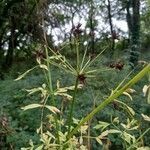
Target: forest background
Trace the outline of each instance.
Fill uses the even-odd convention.
[[[120,102],[116,99],[103,110],[90,118],[85,127],[82,134],[76,137],[77,142],[74,149],[120,149],[150,148],[149,128],[150,114],[149,103],[150,105],[150,87],[149,83],[150,79],[149,75],[150,43],[150,0],[43,0],[0,0],[0,149],[18,149],[29,146],[29,149],[46,149],[46,144],[42,140],[43,132],[36,133],[36,129],[42,124],[43,131],[51,131],[49,125],[53,123],[41,117],[41,112],[44,111],[42,115],[46,117],[50,113],[42,109],[36,109],[24,111],[20,108],[29,109],[23,106],[36,103],[45,107],[46,102],[40,93],[32,95],[33,89],[38,91],[36,87],[42,87],[41,93],[46,89],[50,83],[57,92],[59,88],[65,86],[70,90],[70,85],[75,87],[68,93],[54,94],[50,86],[46,94],[48,99],[57,95],[55,104],[48,101],[49,106],[55,106],[55,110],[49,109],[55,114],[57,108],[61,113],[57,116],[62,123],[62,131],[55,127],[56,133],[50,132],[56,136],[56,142],[53,138],[52,143],[61,146],[57,149],[67,149],[66,145],[62,144],[61,137],[68,139],[72,132],[72,128],[79,124],[79,120],[87,115],[108,97],[112,95],[115,88],[123,82],[122,86],[129,81],[145,67],[148,68],[145,77],[141,76],[137,84],[123,91]],[[26,73],[30,72],[30,69],[38,65],[42,68],[51,73],[51,75],[46,75],[46,81],[42,71],[37,69],[25,77]],[[118,118],[118,127],[112,130],[113,118]],[[82,86],[81,90],[74,82],[76,78]],[[20,74],[24,74],[19,79],[23,78],[22,80],[14,81]],[[70,98],[76,101],[75,106],[71,107],[74,103],[69,101]],[[136,127],[132,129],[127,129],[128,125]],[[68,73],[70,68],[72,72],[73,77]],[[74,118],[78,119],[73,123]],[[52,81],[48,78],[52,76]],[[127,107],[129,113],[125,111]],[[85,133],[85,137],[80,136]],[[88,75],[92,73],[96,73],[93,75]],[[65,60],[69,60],[70,64]],[[74,70],[74,66],[78,67]],[[63,73],[67,70],[67,74]],[[31,106],[35,109],[35,105]],[[66,116],[70,116],[68,120]],[[122,134],[122,138],[118,137]],[[51,65],[51,70],[48,69]],[[66,136],[65,131],[68,133]],[[93,70],[87,70],[93,68]]]

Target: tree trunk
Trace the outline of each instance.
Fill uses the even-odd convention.
[[[93,1],[91,1],[91,5],[90,8],[91,6],[90,10],[90,14],[89,18],[90,22],[90,38],[91,36],[90,45],[91,53],[94,54],[95,52],[95,41],[94,28],[95,28],[94,25],[94,10]]]
[[[140,52],[139,49],[140,51],[140,0],[132,0],[132,7],[133,11],[132,22],[131,40],[131,46],[130,59],[130,63],[133,68],[137,65]]]
[[[108,4],[107,6],[108,12],[108,18],[110,27],[111,37],[111,47],[110,56],[112,59],[112,57],[114,53],[115,44],[114,33],[113,25],[112,20],[111,7],[111,5],[110,0],[107,0]]]
[[[11,67],[13,61],[13,57],[14,49],[15,49],[17,44],[16,45],[17,41],[17,37],[15,31],[15,22],[14,17],[11,17],[10,19],[11,25],[11,29],[10,33],[9,44],[7,53],[5,63],[4,65],[6,68]]]
[[[129,38],[130,40],[129,39],[130,49],[130,64],[133,69],[136,65],[137,65],[139,57],[140,51],[140,0],[128,0],[127,3],[126,7],[127,15],[127,20],[129,32]],[[130,8],[132,8],[132,12],[133,12],[131,15]]]
[[[129,40],[131,38],[132,24],[132,18],[130,10],[131,5],[131,1],[130,0],[126,2],[126,10],[127,12],[126,17],[128,26],[128,30]],[[130,43],[130,40],[129,41]]]

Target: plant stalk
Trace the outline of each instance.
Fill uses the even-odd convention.
[[[76,48],[77,60],[76,64],[77,62],[77,72],[79,72],[80,68],[79,69],[80,65],[79,67],[80,62],[79,51],[79,44],[78,39],[75,39],[76,44],[75,42]]]
[[[110,103],[115,99],[121,95],[122,95],[123,92],[127,89],[132,86],[136,83],[144,76],[150,71],[150,64],[147,65],[147,66],[134,77],[126,84],[119,90],[115,92],[115,93],[110,96],[100,104],[88,115],[83,119],[80,122],[70,133],[71,134],[68,134],[67,140],[69,140],[78,130],[84,123],[91,119],[94,115],[102,110]]]
[[[75,86],[75,87],[73,95],[73,97],[70,109],[68,120],[68,136],[70,134],[70,130],[72,123],[73,113],[75,102],[75,101],[77,90],[79,80],[77,75],[76,79]]]
[[[54,93],[52,85],[51,71],[49,62],[48,61],[48,52],[47,47],[45,47],[46,51],[46,59],[48,70],[48,83],[51,96],[53,106],[57,106],[56,105],[54,98]],[[56,130],[57,142],[60,143],[59,134],[59,126],[58,121],[57,114],[54,114],[55,123],[56,127]]]

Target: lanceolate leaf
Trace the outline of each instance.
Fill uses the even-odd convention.
[[[108,135],[108,134],[121,133],[121,131],[113,129],[109,129],[111,130],[107,130],[103,132],[99,135],[99,138],[102,139]]]
[[[143,93],[144,97],[146,96],[149,86],[148,85],[144,85],[143,89]]]
[[[24,110],[24,111],[30,109],[41,107],[43,107],[43,105],[39,104],[31,104],[29,105],[28,105],[24,107],[21,108]],[[45,107],[51,111],[52,112],[56,114],[56,113],[60,113],[60,109],[59,111],[56,107],[52,106],[45,105],[44,107]]]
[[[36,66],[28,70],[17,78],[17,79],[14,80],[17,81],[23,78],[24,77],[30,72],[38,66]]]
[[[52,112],[56,114],[56,113],[60,113],[60,110],[53,106],[50,106],[46,105],[44,106]]]
[[[24,107],[21,108],[24,110],[24,111],[30,109],[41,107],[43,106],[39,104],[31,104],[29,105],[28,105]]]
[[[57,95],[65,97],[69,100],[73,99],[72,98],[72,96],[66,93],[58,93],[54,94]]]
[[[102,131],[110,125],[111,124],[106,122],[100,121],[99,120],[99,124],[98,124],[93,128],[96,129],[101,129]]]
[[[131,95],[129,93],[125,92],[122,93],[130,98],[130,100],[133,100]]]
[[[149,116],[142,114],[141,114],[143,118],[145,121],[149,121],[150,123],[150,116]]]
[[[129,88],[124,92],[126,92],[130,94],[137,92],[134,90],[135,89]]]
[[[147,95],[147,101],[149,105],[150,103],[150,85],[144,85],[143,89],[143,93],[144,97]]]
[[[133,109],[127,105],[126,106],[127,108],[134,117],[135,113]]]
[[[121,104],[126,107],[127,111],[130,111],[127,113],[129,113],[134,116],[135,114],[134,110],[125,103],[121,101],[115,99],[115,101]]]
[[[96,137],[96,141],[101,145],[103,145],[103,144],[99,137]]]
[[[27,92],[29,92],[29,95],[34,94],[36,92],[43,91],[44,89],[40,87],[36,88],[30,89],[26,89]]]

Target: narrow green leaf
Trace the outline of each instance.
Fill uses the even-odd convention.
[[[109,133],[121,133],[121,131],[115,129],[111,129],[110,128]]]
[[[25,111],[26,110],[35,108],[42,107],[42,105],[38,104],[31,104],[29,105],[28,105],[24,107],[20,108],[23,109]]]
[[[135,113],[133,109],[127,105],[126,106],[127,108],[134,117]]]
[[[98,124],[93,128],[96,129],[101,129],[102,131],[110,125],[111,124],[106,122],[100,121],[99,120],[99,124]]]
[[[100,140],[101,139],[102,139],[108,135],[109,134],[109,130],[107,130],[103,132],[99,135]]]
[[[60,110],[53,106],[51,106],[45,105],[45,107],[55,114],[58,113],[60,113]]]
[[[129,93],[125,92],[122,93],[130,98],[130,100],[133,100],[131,95]]]
[[[143,118],[145,121],[149,121],[150,123],[150,117],[146,115],[142,114],[141,114]]]
[[[33,68],[26,71],[26,72],[21,75],[16,79],[14,80],[17,81],[21,79],[25,76],[31,71],[35,68]]]
[[[65,97],[69,100],[72,100],[72,96],[66,93],[57,93],[55,94],[63,97]]]
[[[86,74],[88,74],[92,73],[97,72],[97,69],[93,70],[91,70],[86,72]]]
[[[97,137],[95,138],[97,142],[101,145],[103,145],[103,144],[99,137]]]
[[[28,94],[31,95],[35,93],[36,92],[38,92],[44,90],[43,88],[39,87],[38,88],[28,89],[25,90],[30,93]]]
[[[37,66],[34,67],[28,70],[24,73],[21,75],[16,79],[13,81],[17,81],[21,79],[26,76],[26,75],[37,67]]]
[[[144,85],[143,89],[143,93],[144,97],[145,97],[148,90],[148,86],[146,85]]]
[[[108,135],[108,134],[121,133],[121,131],[113,129],[109,129],[111,130],[107,130],[103,132],[99,135],[99,138],[102,139]]]

